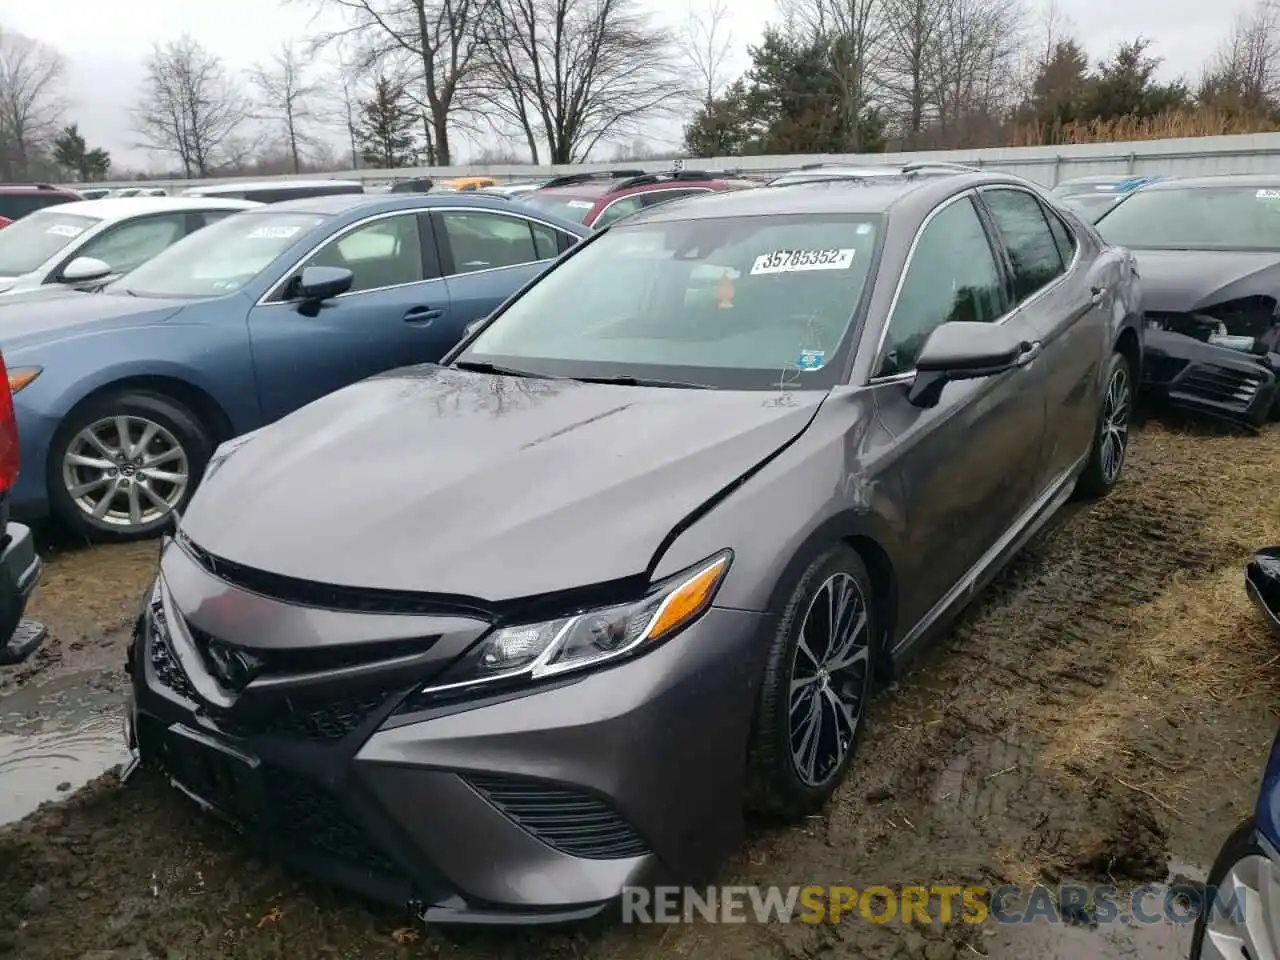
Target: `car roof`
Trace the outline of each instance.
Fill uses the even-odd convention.
[[[113,220],[154,213],[210,210],[249,209],[263,206],[263,204],[251,201],[208,198],[145,196],[129,197],[108,197],[70,202],[45,209],[55,211],[60,214],[70,214],[88,216],[106,220]]]
[[[514,206],[511,200],[503,196],[471,191],[436,194],[389,194],[343,194],[319,196],[259,205],[264,213],[304,213],[334,216],[355,212],[359,215],[363,215],[402,210],[428,210],[439,207],[455,208],[472,207],[503,212],[515,211],[521,214],[547,220],[560,228],[580,236],[589,232],[589,228],[542,210]]]
[[[708,219],[739,216],[816,215],[832,213],[880,215],[901,202],[919,200],[921,206],[931,208],[946,197],[972,187],[986,185],[1008,185],[1034,189],[1036,185],[1017,177],[995,173],[960,171],[946,175],[930,170],[919,176],[908,175],[861,180],[853,178],[829,178],[749,189],[710,192],[689,197],[673,204],[662,204],[641,210],[627,218],[628,223],[691,219]]]
[[[279,190],[283,188],[308,189],[337,186],[341,187],[362,186],[362,181],[332,180],[294,180],[272,181],[229,181],[225,183],[204,184],[189,189],[197,190],[210,194],[222,192],[239,192],[247,190],[264,191]]]
[[[64,196],[77,196],[73,191],[43,183],[0,183],[0,194],[19,194],[40,193]]]
[[[1143,191],[1208,188],[1215,187],[1272,188],[1280,189],[1280,174],[1257,173],[1253,174],[1222,175],[1171,179],[1164,179],[1142,186]]]

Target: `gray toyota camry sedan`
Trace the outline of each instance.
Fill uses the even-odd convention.
[[[441,364],[395,371],[353,385],[220,448],[171,540],[132,644],[131,738],[140,758],[197,801],[236,822],[266,850],[370,897],[413,909],[429,921],[553,921],[592,915],[633,885],[706,876],[740,839],[745,807],[799,819],[818,810],[841,782],[854,756],[872,686],[942,627],[1068,498],[1106,495],[1124,466],[1132,391],[1143,357],[1134,261],[1025,181],[997,174],[906,166],[896,176],[852,177],[692,198],[647,209],[580,244],[471,332]]]

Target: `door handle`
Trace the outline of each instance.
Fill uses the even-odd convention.
[[[403,317],[405,323],[429,323],[443,316],[443,310],[438,308],[433,308],[425,306],[420,306],[409,309]]]
[[[1106,287],[1102,286],[1093,286],[1091,289],[1091,303],[1096,306],[1101,305],[1108,291]]]
[[[1040,354],[1042,350],[1042,345],[1040,341],[1023,343],[1023,349],[1015,361],[1016,367],[1023,367],[1028,365],[1036,359]]]

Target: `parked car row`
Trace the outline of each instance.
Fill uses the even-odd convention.
[[[227,217],[82,302],[126,310],[119,360],[192,335],[221,365],[202,393],[228,412],[211,459],[185,422],[156,404],[154,379],[127,401],[101,390],[69,414],[51,400],[96,371],[82,347],[45,362],[48,339],[14,350],[14,366],[44,368],[17,401],[49,411],[53,473],[84,470],[58,488],[68,514],[131,524],[124,474],[186,487],[136,500],[157,526],[182,505],[131,646],[130,746],[190,794],[239,823],[268,853],[430,920],[554,921],[599,913],[629,884],[704,875],[739,843],[747,805],[801,820],[829,799],[853,761],[872,691],[952,619],[1069,497],[1105,497],[1123,475],[1135,379],[1144,365],[1141,286],[1132,257],[1030,182],[996,173],[910,164],[887,175],[734,190],[673,176],[655,183],[704,189],[593,229],[533,205],[476,194],[294,202]],[[359,251],[413,251],[414,237],[440,281],[384,275],[378,297],[404,296],[387,315],[342,316]],[[418,364],[417,310],[457,310],[460,295],[478,321],[433,364]],[[314,223],[263,268],[243,250],[248,223],[283,227],[325,211],[344,225]],[[318,254],[357,226],[412,210],[418,230],[352,245],[339,261]],[[383,374],[358,381],[352,360],[378,342]],[[35,330],[71,321],[64,308],[13,319]],[[557,259],[503,267],[529,244]],[[140,317],[129,295],[156,301]],[[613,202],[607,180],[590,204]]]

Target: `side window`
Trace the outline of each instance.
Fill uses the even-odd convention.
[[[1001,278],[986,234],[970,199],[964,198],[950,204],[935,216],[924,229],[905,273],[898,299],[889,322],[884,355],[877,377],[911,371],[926,339],[941,324],[954,321],[991,322],[999,318],[1005,310]]]
[[[454,273],[458,274],[530,263],[544,258],[535,245],[535,235],[530,228],[530,222],[524,218],[484,211],[449,211],[439,214],[444,234],[452,254]]]
[[[202,222],[201,226],[208,226],[232,214],[241,211],[235,210],[217,210],[213,211],[206,211],[202,212],[197,215]]]
[[[171,214],[134,220],[107,230],[88,241],[76,251],[76,256],[93,257],[108,263],[115,272],[128,272],[151,259],[187,234],[186,214]]]
[[[1063,261],[1042,206],[1034,196],[1022,190],[991,189],[982,192],[982,197],[996,224],[1012,263],[1015,297],[1017,304],[1025,300],[1064,272]]]
[[[618,200],[606,207],[591,225],[596,229],[600,229],[636,212],[641,208],[643,201],[643,194],[636,194]]]
[[[641,195],[641,202],[643,207],[649,207],[658,205],[688,196],[712,191],[702,188],[693,188],[691,189],[679,189],[655,191]]]
[[[528,226],[533,242],[537,259],[551,259],[557,256],[560,249],[558,232],[549,226],[529,221]]]
[[[1061,258],[1064,265],[1070,264],[1074,258],[1077,245],[1077,240],[1074,234],[1059,216],[1049,211],[1047,217]]]
[[[327,243],[305,262],[303,266],[325,266],[349,269],[355,277],[350,292],[359,292],[418,282],[424,279],[422,250],[416,216],[412,213],[376,220],[352,230]]]

